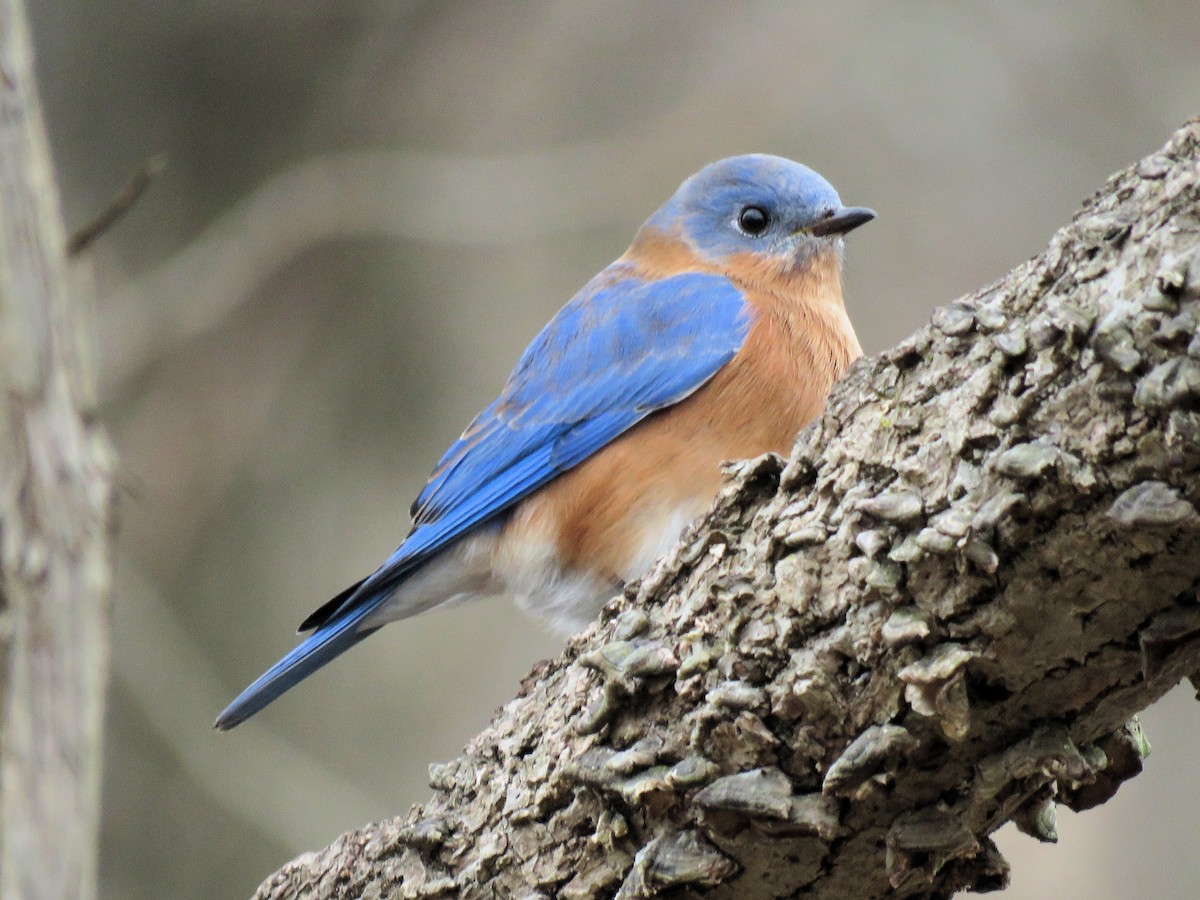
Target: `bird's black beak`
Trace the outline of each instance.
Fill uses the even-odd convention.
[[[875,218],[876,214],[873,210],[861,207],[842,207],[807,228],[808,233],[816,236],[843,235]]]

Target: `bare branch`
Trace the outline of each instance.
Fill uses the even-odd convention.
[[[102,337],[109,383],[117,386],[163,352],[214,327],[246,302],[254,289],[299,253],[324,241],[346,236],[383,235],[405,240],[466,245],[488,245],[599,226],[628,217],[630,207],[642,212],[627,185],[600,177],[577,178],[579,171],[602,173],[612,148],[602,143],[589,143],[509,157],[448,157],[384,148],[308,158],[266,180],[180,251],[109,298],[114,308],[138,310],[139,316],[116,315]]]
[[[34,83],[30,37],[20,0],[0,1],[0,274],[0,522],[2,526],[0,637],[4,664],[0,677],[4,695],[2,780],[0,794],[0,896],[93,898],[95,883],[103,702],[108,662],[110,543],[113,503],[110,448],[102,432],[80,412],[91,408],[93,390],[81,348],[81,313],[91,296],[87,273],[68,265],[52,165]]]
[[[149,186],[166,168],[166,154],[156,154],[148,159],[131,177],[121,189],[99,213],[89,222],[72,233],[67,243],[67,254],[74,257],[87,249],[106,231],[115,225],[135,204]]]
[[[984,290],[937,311],[931,325],[877,359],[863,361],[834,389],[825,417],[801,434],[789,462],[770,457],[738,463],[706,521],[556,660],[542,664],[460,759],[430,769],[434,798],[408,815],[344,835],[323,851],[301,857],[264,882],[258,897],[651,897],[673,888],[727,898],[938,896],[1005,885],[1008,868],[988,836],[1009,819],[1039,838],[1051,839],[1056,801],[1081,809],[1102,801],[1139,769],[1145,743],[1131,718],[1200,666],[1200,218],[1200,124],[1197,119],[1176,133],[1164,149],[1114,177],[1038,257]]]

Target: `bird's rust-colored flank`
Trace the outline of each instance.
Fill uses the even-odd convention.
[[[636,277],[652,279],[682,271],[708,271],[725,275],[743,291],[754,313],[749,333],[739,353],[705,385],[677,405],[647,418],[592,457],[555,480],[528,499],[504,531],[496,553],[512,554],[512,546],[545,543],[556,547],[561,561],[572,568],[589,569],[615,583],[630,577],[629,560],[642,557],[639,552],[673,515],[687,522],[702,513],[719,487],[721,462],[769,452],[788,453],[798,431],[820,414],[829,387],[862,352],[843,304],[839,253],[831,247],[799,265],[743,253],[717,263],[698,258],[685,244],[645,228],[623,260],[633,266]]]

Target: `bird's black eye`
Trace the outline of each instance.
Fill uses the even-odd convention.
[[[753,236],[761,235],[770,224],[770,217],[767,211],[759,206],[746,206],[738,215],[738,226],[746,233]]]

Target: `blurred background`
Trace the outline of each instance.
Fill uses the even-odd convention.
[[[241,897],[290,857],[427,797],[426,764],[454,757],[537,660],[561,645],[503,601],[422,617],[378,635],[231,734],[209,727],[226,701],[293,644],[293,628],[311,609],[379,563],[407,531],[407,507],[442,450],[492,397],[529,338],[588,277],[623,251],[638,224],[690,173],[714,158],[755,149],[798,158],[828,176],[848,203],[874,206],[880,219],[848,239],[848,303],[868,353],[883,350],[926,321],[932,309],[993,280],[1036,252],[1111,172],[1155,149],[1200,106],[1200,16],[1194,2],[930,3],[521,2],[30,0],[40,77],[70,227],[88,221],[151,154],[166,152],[170,167],[138,205],[93,251],[100,288],[97,352],[103,415],[119,447],[124,491],[105,773],[102,878],[106,899]],[[1155,751],[1145,772],[1104,808],[1079,817],[1060,813],[1060,846],[1042,847],[1008,827],[1000,839],[1014,866],[1013,897],[1200,897],[1200,775],[1194,765],[1200,709],[1182,688],[1144,716]]]

